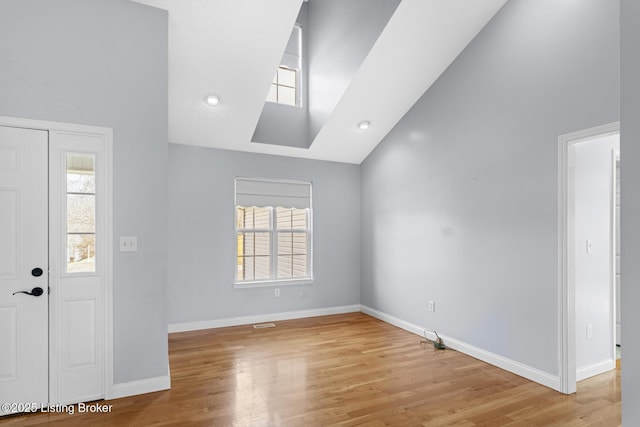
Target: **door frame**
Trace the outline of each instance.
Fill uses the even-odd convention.
[[[573,275],[575,267],[569,255],[570,232],[574,213],[570,212],[569,197],[569,147],[574,144],[601,137],[620,134],[620,121],[558,136],[558,231],[558,250],[559,258],[558,281],[558,299],[559,303],[558,312],[558,364],[560,391],[566,394],[576,393],[576,358],[575,301],[575,283]],[[613,291],[612,300],[613,306],[612,315],[613,327],[615,331],[615,276],[612,283]],[[615,247],[612,247],[613,257],[615,257]],[[615,347],[615,333],[614,334],[613,344]],[[615,275],[615,265],[613,271]]]
[[[620,181],[620,150],[617,151],[613,153],[612,158],[613,181],[612,184],[612,216],[613,220],[612,227],[612,233],[615,246],[613,249],[612,260],[614,267],[612,274],[613,274],[614,287],[616,294],[614,295],[616,299],[614,302],[615,311],[614,328],[614,336],[615,346],[621,345],[621,335],[618,334],[617,320],[618,312],[621,308],[621,304],[618,304],[618,288],[621,287],[621,281],[619,287],[617,277],[620,273],[618,261],[618,229],[620,225],[619,219],[617,214],[618,198],[619,196],[621,200],[621,185],[620,188],[620,194],[618,194],[618,187],[617,182]]]
[[[104,141],[103,177],[104,205],[100,207],[96,205],[96,215],[101,215],[104,219],[104,257],[102,271],[103,277],[104,347],[104,399],[110,399],[113,395],[113,294],[113,167],[113,132],[111,128],[11,117],[0,115],[0,126],[4,126],[48,131],[50,134],[55,131],[77,133],[82,133],[102,136]],[[49,317],[49,403],[54,404],[58,403],[56,384],[59,355],[51,342],[56,332],[57,323]],[[49,279],[51,283],[53,268],[52,261],[62,245],[63,236],[49,223]],[[52,194],[51,184],[49,187],[49,218],[56,217],[52,209],[57,209],[63,201],[59,200],[54,200],[56,195]],[[54,309],[55,299],[49,297],[49,313]],[[53,174],[61,171],[55,171],[50,168],[48,172],[48,181],[53,180]],[[49,136],[49,150],[48,157],[51,157],[50,140]]]

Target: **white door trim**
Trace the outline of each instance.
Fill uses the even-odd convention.
[[[104,399],[112,398],[114,385],[113,376],[113,285],[112,281],[113,261],[113,192],[112,188],[113,176],[113,132],[110,128],[11,117],[0,116],[0,126],[4,126],[51,131],[55,131],[85,133],[103,136],[105,144],[103,168],[104,168],[104,203],[96,214],[102,215],[104,219],[104,267],[103,271],[104,277],[104,383]],[[57,403],[57,398],[54,385],[55,381],[53,377],[57,363],[57,354],[52,345],[49,356],[49,397],[51,405]],[[50,224],[50,231],[49,251],[52,255],[61,246],[60,233],[52,233]],[[52,207],[56,203],[50,203],[50,214]],[[50,308],[54,301],[49,300]],[[50,179],[52,171],[49,171]]]
[[[617,191],[617,163],[620,158],[620,154],[619,150],[612,149],[611,154],[611,163],[612,167],[611,182],[611,204],[610,208],[611,222],[610,226],[611,246],[610,262],[612,267],[610,272],[611,276],[612,291],[611,295],[612,313],[613,318],[612,321],[613,352],[612,356],[615,364],[616,358],[616,351],[617,341],[616,337],[617,327],[617,289],[616,280],[617,272],[617,222],[616,213]]]
[[[574,266],[569,254],[569,247],[571,223],[573,216],[569,202],[568,174],[569,170],[568,155],[570,145],[598,137],[603,137],[620,133],[620,121],[603,125],[559,136],[558,141],[558,202],[559,206],[558,215],[558,251],[559,257],[558,280],[558,298],[559,304],[558,311],[559,315],[558,322],[558,366],[561,392],[568,394],[575,393],[576,389],[575,308],[575,283],[573,277]],[[615,326],[615,316],[613,320]]]
[[[617,320],[619,315],[620,305],[618,303],[619,295],[619,291],[621,284],[618,279],[620,272],[618,260],[618,255],[622,256],[618,251],[619,247],[618,236],[620,226],[618,212],[618,204],[621,210],[621,194],[620,196],[621,187],[618,187],[618,181],[620,181],[620,172],[619,168],[620,160],[620,150],[614,151],[613,154],[613,193],[612,208],[613,228],[612,232],[614,241],[614,246],[612,255],[614,288],[615,293],[613,297],[615,322],[614,320],[614,333],[616,346],[621,345],[621,324],[619,328]]]

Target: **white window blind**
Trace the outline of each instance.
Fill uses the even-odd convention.
[[[311,206],[311,183],[291,181],[262,180],[247,178],[236,178],[236,206],[243,206],[248,207],[252,206],[263,207],[267,206],[288,208],[309,209]]]

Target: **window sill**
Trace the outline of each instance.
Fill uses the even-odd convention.
[[[272,287],[287,286],[291,285],[314,284],[314,278],[305,278],[303,279],[277,280],[254,281],[246,282],[234,282],[234,288],[239,289],[251,288]]]
[[[274,101],[265,101],[270,104],[273,105],[279,106],[277,108],[283,107],[286,108],[296,108],[302,110],[302,105],[300,104],[293,105],[289,104],[281,103]]]

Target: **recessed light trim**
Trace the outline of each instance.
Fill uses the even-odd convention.
[[[209,106],[217,106],[219,105],[221,101],[219,96],[215,94],[206,94],[204,98],[204,103]]]
[[[370,126],[371,125],[370,121],[366,120],[363,120],[358,123],[357,128],[360,130],[367,130]]]

